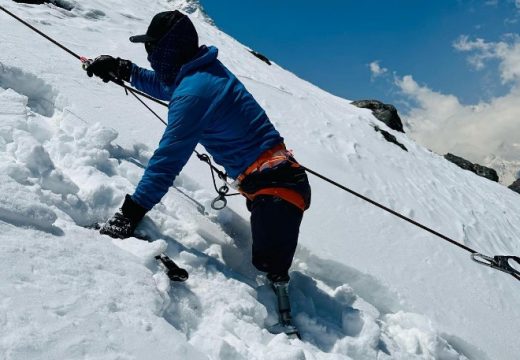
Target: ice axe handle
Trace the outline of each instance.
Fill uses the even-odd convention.
[[[167,270],[167,274],[171,281],[183,282],[187,280],[189,276],[188,272],[184,269],[179,267],[175,262],[168,257],[163,255],[159,255],[155,257],[157,258],[156,259],[160,260]]]

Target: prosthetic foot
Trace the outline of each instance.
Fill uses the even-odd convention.
[[[285,333],[292,338],[300,338],[299,332],[292,320],[289,295],[288,291],[289,281],[289,275],[278,275],[268,274],[267,277],[271,283],[271,286],[277,298],[278,311],[279,317],[279,322],[268,329],[273,334]]]

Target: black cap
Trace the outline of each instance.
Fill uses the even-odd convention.
[[[130,37],[129,40],[134,43],[158,42],[176,23],[187,16],[183,14],[177,10],[173,11],[168,11],[159,13],[155,15],[150,24],[147,31],[145,35],[138,35]]]

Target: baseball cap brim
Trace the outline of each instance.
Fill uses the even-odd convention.
[[[156,41],[157,40],[153,37],[149,35],[143,34],[145,35],[140,35],[132,36],[129,38],[130,42],[135,43],[143,43]]]

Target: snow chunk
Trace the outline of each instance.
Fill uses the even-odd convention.
[[[112,240],[115,245],[131,253],[141,259],[145,264],[154,260],[155,256],[159,255],[165,252],[167,248],[167,243],[163,240],[159,240],[151,242],[144,241],[133,237],[122,241],[119,239],[114,239]]]
[[[56,213],[48,207],[41,204],[37,195],[31,192],[29,188],[18,184],[9,177],[4,175],[0,175],[0,182],[2,185],[0,193],[0,220],[6,222],[10,223],[16,226],[26,226],[33,227],[44,230],[53,230],[53,224],[57,218]]]
[[[54,169],[54,165],[49,155],[42,145],[31,135],[24,131],[15,130],[13,133],[13,138],[14,142],[12,150],[17,161],[18,161],[25,165],[31,172],[33,176],[38,177],[49,174]]]
[[[414,354],[423,357],[421,358],[450,360],[467,359],[455,351],[447,342],[438,335],[429,319],[423,316],[416,314],[401,312],[384,316],[384,324],[383,329],[403,351],[410,354]]]
[[[46,117],[50,117],[54,114],[55,108],[55,102],[57,95],[57,91],[54,89],[42,79],[17,67],[9,67],[0,63],[0,87],[5,89],[9,88],[27,97],[27,104],[33,111]]]

